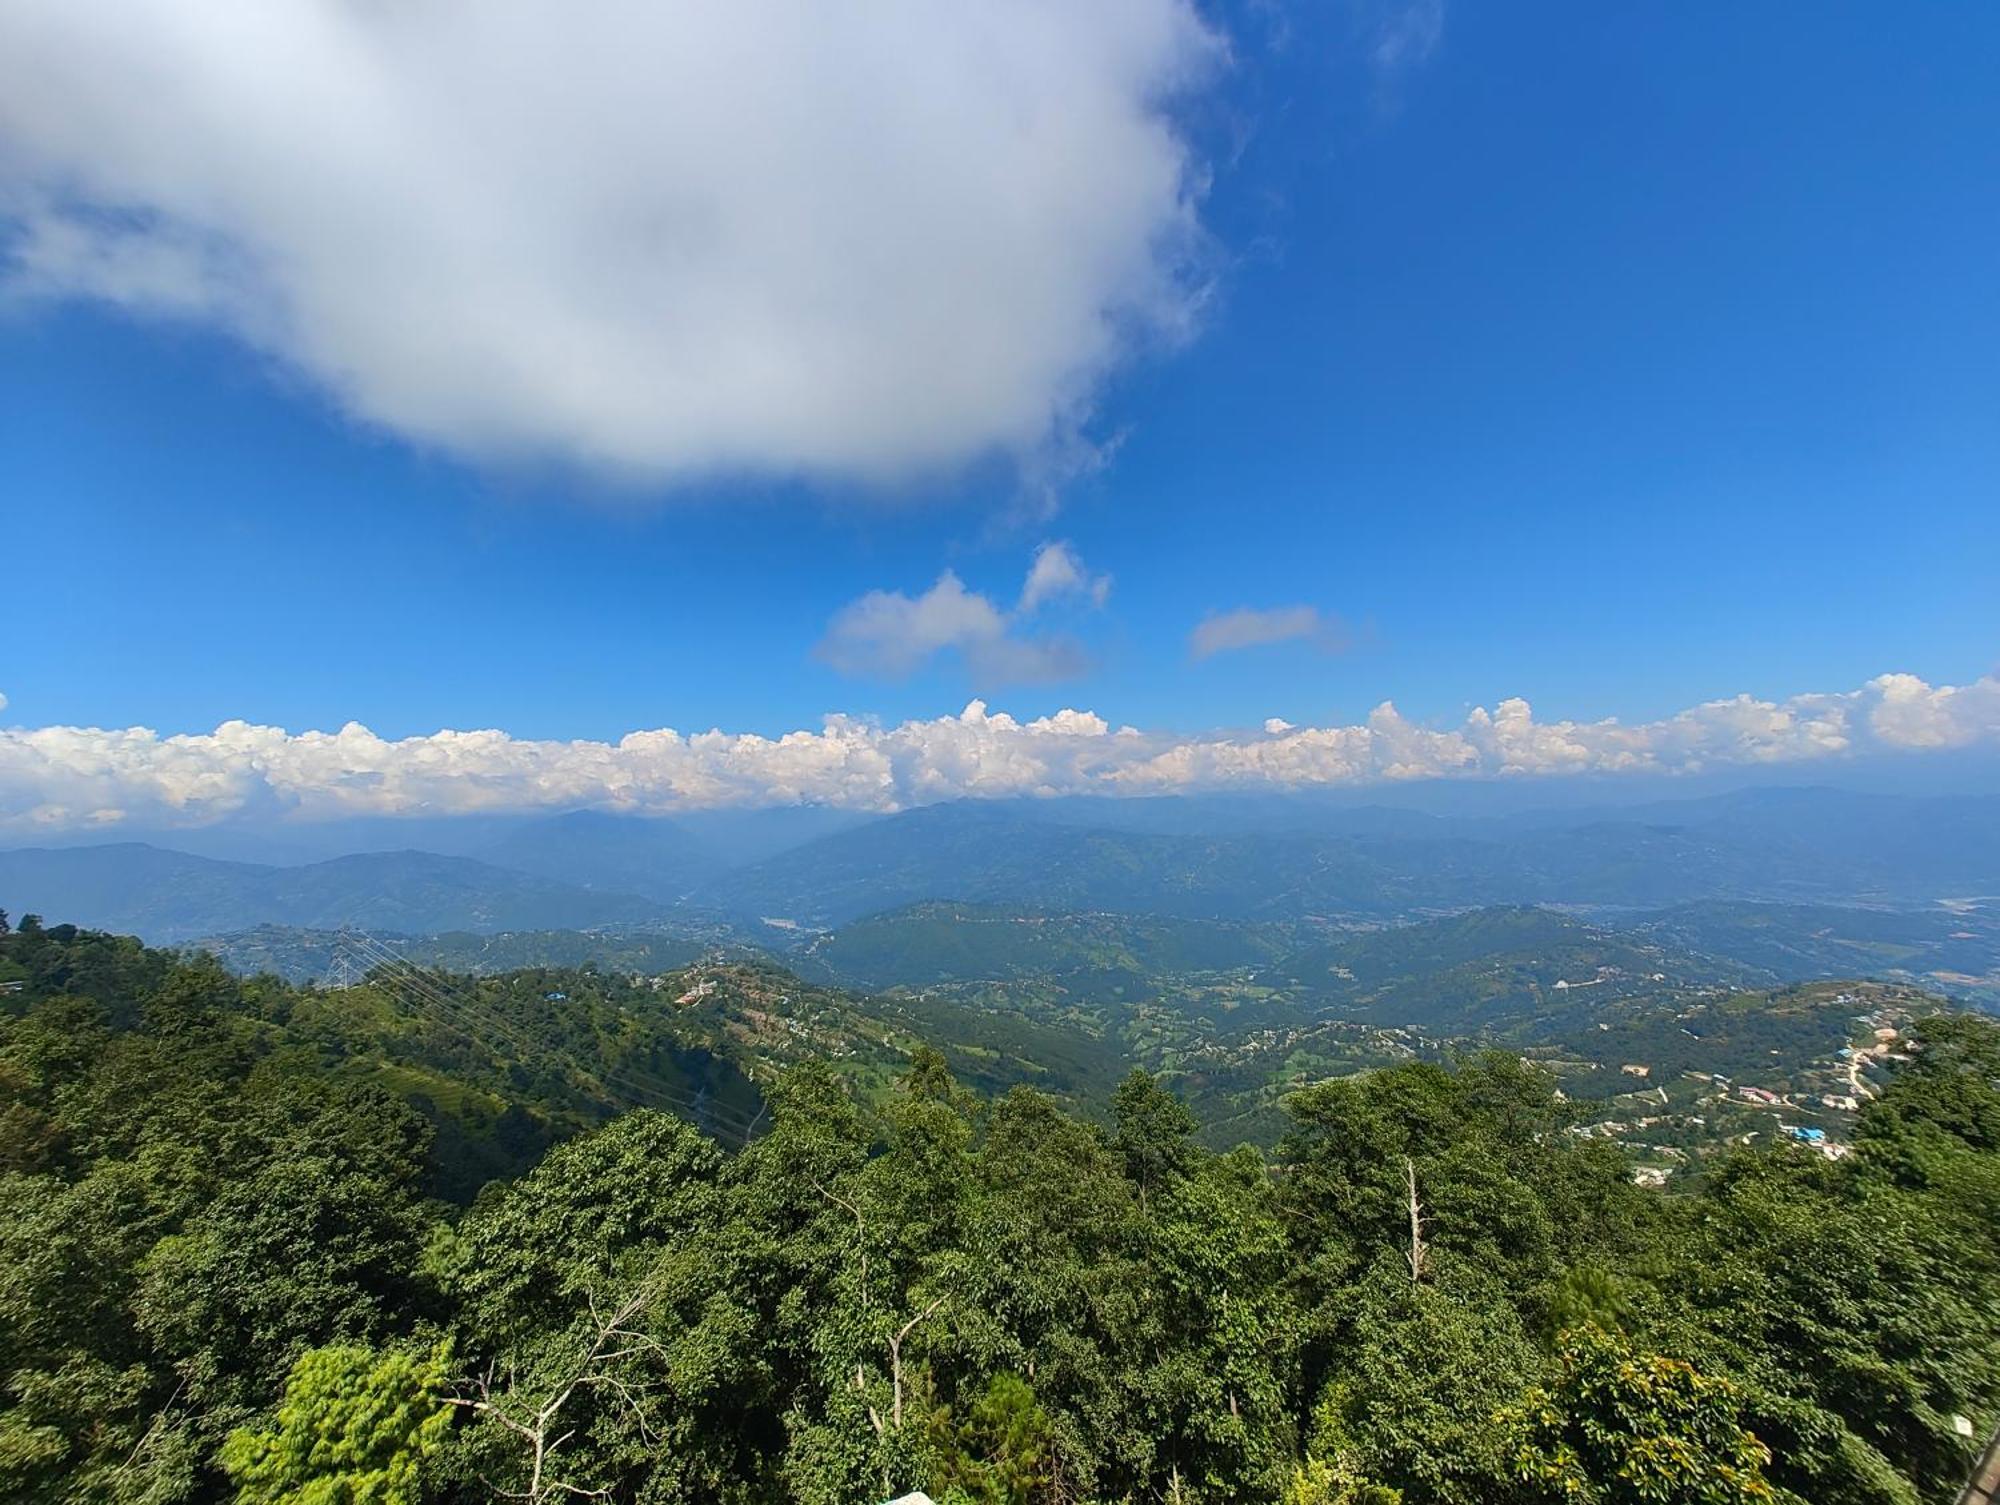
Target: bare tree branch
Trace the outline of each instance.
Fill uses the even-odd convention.
[[[1418,1193],[1413,1158],[1405,1156],[1410,1245],[1407,1256],[1413,1284],[1422,1281],[1429,1272],[1429,1249],[1423,1235],[1425,1221]]]
[[[869,1306],[867,1223],[861,1208],[854,1202],[842,1196],[815,1180],[812,1184],[825,1199],[849,1212],[855,1218],[859,1263],[860,1304],[863,1314],[867,1313]]]
[[[902,1425],[903,1398],[901,1349],[904,1341],[919,1324],[934,1314],[943,1304],[946,1298],[941,1293],[922,1311],[908,1321],[889,1341],[892,1383],[892,1415],[894,1427],[900,1432]]]
[[[524,1418],[511,1410],[513,1376],[510,1364],[507,1392],[495,1398],[492,1369],[462,1379],[448,1403],[490,1418],[522,1442],[527,1452],[528,1484],[523,1491],[497,1491],[506,1497],[540,1505],[558,1497],[609,1498],[610,1487],[588,1488],[554,1476],[550,1468],[555,1454],[577,1434],[574,1425],[552,1436],[566,1408],[580,1389],[607,1390],[632,1414],[649,1446],[657,1437],[638,1395],[605,1366],[646,1352],[664,1359],[668,1352],[657,1340],[628,1326],[659,1297],[659,1282],[648,1277],[607,1317],[601,1312],[595,1293],[586,1289],[585,1298],[591,1322],[591,1341],[574,1363],[564,1367],[542,1400]]]

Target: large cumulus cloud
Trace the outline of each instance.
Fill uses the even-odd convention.
[[[296,732],[232,721],[205,735],[162,737],[147,729],[0,728],[0,830],[10,834],[131,824],[193,826],[256,812],[310,819],[595,807],[638,812],[810,802],[878,811],[961,797],[1174,793],[1233,788],[1291,789],[1392,780],[1639,772],[1682,773],[1727,766],[1825,762],[1868,752],[1910,752],[2000,743],[2000,678],[1952,688],[1893,673],[1850,692],[1803,694],[1778,703],[1746,696],[1710,702],[1652,723],[1536,721],[1526,702],[1512,698],[1446,729],[1415,724],[1386,702],[1360,724],[1302,728],[1273,718],[1262,731],[1182,737],[1118,727],[1075,709],[1024,722],[975,701],[960,714],[884,727],[842,716],[778,738],[665,729],[634,732],[617,742],[521,740],[498,731],[451,731],[391,741],[353,723],[336,732]]]
[[[777,0],[662,5],[652,0],[259,0],[248,2],[8,0],[0,6],[0,274],[15,293],[79,297],[223,328],[307,374],[354,416],[479,458],[534,455],[653,478],[728,471],[897,479],[993,452],[1015,452],[1034,470],[1075,460],[1096,382],[1138,342],[1185,332],[1201,299],[1198,173],[1169,111],[1215,73],[1223,48],[1185,0],[873,0],[860,6]]]

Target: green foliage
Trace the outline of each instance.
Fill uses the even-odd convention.
[[[17,1012],[0,1019],[0,1073],[13,1171],[0,1177],[0,1351],[8,1356],[0,1429],[0,1494],[57,1500],[200,1498],[214,1487],[214,1449],[226,1432],[275,1399],[290,1365],[310,1346],[407,1331],[424,1301],[415,1269],[426,1231],[419,1184],[429,1143],[425,1123],[401,1103],[321,1077],[271,1069],[263,1045],[265,992],[203,964],[182,964],[110,937],[27,927],[4,940],[8,959],[31,976]]]
[[[1192,1139],[1198,1126],[1192,1114],[1149,1074],[1136,1068],[1121,1084],[1112,1103],[1117,1129],[1113,1143],[1129,1179],[1138,1187],[1142,1202],[1149,1193],[1160,1191],[1185,1173],[1197,1154]]]
[[[1750,1425],[1773,1451],[1772,1480],[1814,1502],[1916,1498],[1954,1488],[1965,1465],[1949,1416],[1991,1414],[2000,1368],[1993,1227],[1975,1232],[1939,1191],[1899,1189],[1863,1156],[1833,1167],[1797,1156],[1745,1156],[1728,1166],[1686,1221],[1664,1293],[1675,1308],[1703,1314],[1698,1339],[1673,1344],[1704,1367],[1730,1373],[1744,1386]]]
[[[1512,1465],[1528,1500],[1556,1505],[1755,1505],[1778,1498],[1763,1473],[1769,1450],[1743,1426],[1741,1392],[1725,1379],[1705,1376],[1683,1361],[1641,1353],[1592,1325],[1566,1334],[1553,1381],[1504,1418],[1518,1433]]]
[[[1566,1270],[1551,1292],[1544,1315],[1543,1336],[1551,1345],[1558,1344],[1562,1335],[1576,1328],[1595,1327],[1607,1333],[1628,1333],[1637,1319],[1633,1294],[1627,1282],[1613,1272],[1595,1264],[1584,1263]]]
[[[291,1369],[272,1431],[241,1429],[231,1434],[221,1450],[221,1465],[237,1487],[237,1505],[417,1505],[421,1463],[439,1446],[452,1418],[444,1393],[447,1369],[442,1349],[424,1357],[404,1350],[380,1351],[344,1344],[309,1351]]]
[[[1059,1476],[1053,1427],[1030,1385],[1016,1374],[995,1374],[984,1392],[975,1398],[965,1419],[955,1423],[948,1409],[941,1409],[933,1420],[940,1463],[939,1474],[947,1499],[958,1498],[976,1505],[1028,1505],[1045,1498]]]
[[[1343,1350],[1316,1408],[1313,1447],[1318,1457],[1350,1459],[1366,1476],[1438,1505],[1484,1505],[1507,1467],[1507,1438],[1495,1414],[1514,1401],[1538,1369],[1538,1357],[1503,1289],[1472,1270],[1447,1262],[1438,1280],[1412,1283],[1407,1265],[1392,1255],[1377,1262],[1346,1302]]]
[[[1728,1502],[1907,1505],[1951,1495],[1965,1459],[1950,1418],[2000,1416],[2000,1025],[1950,1017],[1917,1031],[1914,1060],[1863,1116],[1855,1153],[1835,1165],[1787,1146],[1737,1152],[1671,1198],[1634,1186],[1615,1148],[1578,1139],[1552,1081],[1511,1054],[1404,1064],[1296,1091],[1277,1155],[1205,1149],[1179,1089],[1141,1071],[1107,1094],[1105,1126],[1026,1086],[985,1097],[907,1033],[873,1036],[897,1077],[812,1052],[738,1106],[770,1105],[747,1144],[654,1108],[620,1111],[604,1085],[634,1067],[668,1070],[663,1041],[757,1024],[800,1039],[821,1006],[768,968],[714,968],[715,990],[680,1002],[593,974],[518,973],[477,984],[497,1032],[456,1037],[387,986],[323,993],[170,958],[112,938],[25,923],[0,938],[0,963],[25,985],[0,1005],[0,1498],[60,1502],[378,1501],[600,1498],[632,1505],[848,1505],[920,1488],[963,1505],[1155,1500],[1329,1505]],[[459,1203],[438,1198],[478,1164],[516,1165]],[[511,1121],[524,1131],[487,1163],[468,1158]]]
[[[471,1426],[461,1432],[446,1471],[466,1490],[485,1479],[523,1495],[562,1485],[630,1493],[647,1481],[658,1498],[705,1497],[755,1462],[739,1454],[732,1421],[764,1400],[751,1313],[732,1290],[720,1152],[690,1126],[663,1114],[638,1111],[559,1148],[520,1182],[490,1191],[432,1257],[455,1310],[456,1343],[471,1363]]]
[[[1281,1497],[1281,1505],[1401,1505],[1404,1497],[1399,1490],[1364,1481],[1342,1462],[1308,1456],[1295,1470]]]
[[[2000,1031],[1988,1021],[1971,1016],[1942,1016],[1920,1022],[1914,1031],[1922,1047],[1912,1065],[1898,1078],[1870,1115],[1866,1136],[1880,1144],[1925,1135],[1977,1151],[2000,1151]]]

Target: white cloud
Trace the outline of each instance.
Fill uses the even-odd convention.
[[[837,612],[815,654],[842,674],[889,679],[905,677],[944,651],[959,651],[971,678],[982,686],[1053,682],[1077,676],[1087,667],[1087,656],[1074,640],[1060,636],[1021,636],[1012,632],[1013,620],[983,594],[968,591],[953,572],[946,570],[929,590],[913,598],[900,592],[872,591]]]
[[[1074,467],[1096,384],[1140,343],[1188,334],[1202,301],[1199,171],[1169,112],[1217,71],[1225,50],[1186,0],[881,0],[859,7],[776,0],[698,6],[637,0],[404,0],[392,5],[333,0],[132,0],[113,9],[68,0],[9,0],[0,9],[0,224],[0,268],[14,294],[78,297],[222,328],[302,371],[356,418],[474,458],[544,458],[653,479],[751,471],[873,481],[908,477],[998,451],[1015,454],[1032,478]]]
[[[1019,614],[1032,613],[1045,602],[1073,594],[1087,597],[1093,606],[1103,607],[1108,598],[1112,582],[1110,575],[1091,575],[1068,543],[1053,540],[1040,545],[1025,581],[1017,607]]]
[[[1067,543],[1048,542],[1038,549],[1013,612],[1003,612],[987,595],[967,590],[955,573],[946,569],[929,590],[914,598],[899,592],[874,590],[836,612],[815,654],[843,674],[884,678],[904,678],[942,652],[957,650],[974,682],[983,687],[1060,681],[1078,676],[1089,667],[1088,655],[1073,638],[1060,634],[1035,634],[1026,630],[1034,616],[1051,601],[1077,595],[1100,608],[1108,597],[1110,576],[1091,574]]]
[[[1368,28],[1371,60],[1381,73],[1392,75],[1427,61],[1443,36],[1445,17],[1443,0],[1367,0],[1360,8]]]
[[[1313,639],[1330,648],[1338,644],[1337,627],[1313,606],[1298,605],[1265,609],[1242,608],[1208,615],[1192,630],[1189,640],[1190,655],[1199,661],[1220,653],[1292,640]]]
[[[1983,738],[2000,719],[2000,678],[1990,676],[1963,688],[1933,687],[1910,674],[1889,674],[1871,682],[1878,695],[1869,712],[1869,731],[1881,743],[1908,748],[1950,748],[1966,746]]]
[[[390,742],[353,723],[334,733],[298,733],[232,721],[205,735],[162,737],[147,729],[0,728],[0,830],[21,839],[43,831],[110,825],[195,826],[251,812],[309,819],[595,807],[642,812],[811,801],[877,811],[960,797],[1178,793],[1221,788],[1291,789],[1392,780],[1636,772],[1683,773],[1724,766],[1825,763],[1854,755],[2000,744],[2000,678],[1935,687],[1908,675],[1885,675],[1852,692],[1805,694],[1778,703],[1743,697],[1706,703],[1653,723],[1538,722],[1521,699],[1474,711],[1456,728],[1422,727],[1385,702],[1361,724],[1299,728],[1274,720],[1260,733],[1184,737],[1120,727],[1075,709],[1024,723],[974,700],[961,714],[886,728],[840,716],[778,738],[665,730],[635,732],[614,743],[527,741],[497,731],[447,732]]]

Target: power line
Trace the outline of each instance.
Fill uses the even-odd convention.
[[[601,1065],[593,1069],[559,1046],[527,1038],[510,1023],[445,984],[436,981],[377,938],[351,929],[342,929],[339,937],[372,969],[385,973],[388,980],[418,1012],[430,1017],[475,1044],[491,1048],[490,1042],[464,1026],[469,1018],[530,1056],[552,1057],[570,1067],[575,1074],[604,1088],[619,1087],[645,1104],[648,1097],[659,1099],[699,1122],[717,1123],[749,1142],[764,1115],[762,1109],[755,1119],[745,1120],[739,1113],[708,1103],[705,1083],[693,1100],[645,1069],[631,1066],[620,1072]]]
[[[449,1018],[472,1018],[528,1056],[552,1057],[568,1065],[577,1075],[604,1088],[619,1087],[648,1107],[662,1105],[647,1099],[658,1099],[698,1119],[714,1122],[747,1138],[756,1121],[747,1122],[737,1113],[707,1105],[700,1097],[692,1100],[650,1073],[632,1067],[627,1070],[644,1076],[615,1072],[604,1066],[590,1067],[560,1047],[526,1038],[508,1023],[458,993],[445,991],[407,961],[375,941],[356,948],[404,994],[408,1002],[420,997]],[[470,1035],[479,1044],[489,1043]]]
[[[621,1074],[603,1066],[591,1068],[560,1047],[527,1038],[511,1024],[474,1001],[432,980],[428,975],[372,937],[356,937],[356,947],[365,958],[400,981],[402,985],[442,1009],[457,1010],[459,1017],[470,1017],[482,1023],[524,1052],[552,1056],[564,1061],[581,1075],[637,1093],[657,1095],[691,1111],[703,1111],[700,1103],[687,1098],[658,1078],[640,1068],[629,1068],[631,1074]],[[725,1112],[713,1116],[729,1118]]]

